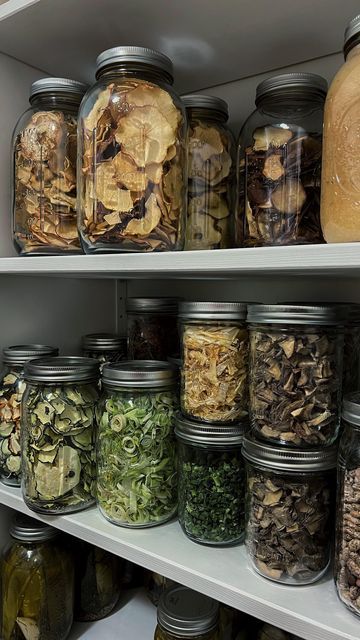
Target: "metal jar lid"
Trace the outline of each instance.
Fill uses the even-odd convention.
[[[180,97],[184,104],[184,106],[188,109],[194,108],[207,109],[218,112],[222,116],[227,120],[229,115],[228,109],[228,105],[223,99],[213,96],[202,94],[187,94]]]
[[[168,589],[161,595],[157,612],[158,623],[164,630],[176,636],[191,638],[204,634],[215,628],[218,622],[219,610],[219,606],[216,601],[204,595],[183,586],[173,586]]]
[[[126,347],[127,339],[126,337],[122,337],[115,334],[107,333],[99,333],[95,334],[88,334],[82,337],[82,349],[102,352],[103,351],[115,351],[122,350]]]
[[[99,365],[97,361],[91,358],[72,356],[60,357],[43,358],[29,362],[25,365],[24,376],[26,381],[33,382],[55,383],[66,382],[88,382],[97,380],[99,376]]]
[[[185,418],[179,414],[175,420],[175,433],[179,440],[189,443],[200,444],[204,444],[208,446],[241,446],[242,444],[245,431],[244,425],[240,423],[233,426],[214,426],[204,423],[194,422]]]
[[[127,313],[147,313],[176,314],[178,309],[179,302],[180,298],[163,297],[165,298],[153,297],[136,297],[127,299]]]
[[[105,364],[102,373],[102,381],[105,387],[116,388],[121,388],[125,387],[132,388],[158,388],[171,386],[177,383],[178,373],[178,369],[173,365],[168,362],[152,360],[133,360],[131,361],[124,361],[120,363]]]
[[[360,391],[356,391],[346,395],[343,399],[342,410],[342,418],[348,422],[355,425],[360,426]]]
[[[247,305],[243,303],[233,302],[182,302],[179,306],[179,317],[183,319],[223,320],[245,320],[246,316]]]
[[[344,39],[344,54],[346,58],[351,49],[355,46],[360,43],[360,14],[351,19],[347,26],[345,30]]]
[[[36,95],[47,93],[64,93],[69,94],[73,97],[78,97],[79,103],[89,87],[86,84],[76,81],[70,79],[54,77],[47,77],[38,80],[32,83],[30,91],[30,102]]]
[[[23,514],[17,514],[13,520],[9,532],[11,536],[17,540],[25,542],[43,542],[59,535],[59,531],[43,522],[38,521]]]
[[[155,50],[148,48],[136,46],[120,46],[108,49],[99,54],[96,61],[96,77],[98,77],[99,73],[107,67],[115,66],[121,64],[135,63],[136,64],[155,67],[165,72],[171,82],[173,81],[173,65],[171,60],[164,54]]]
[[[279,91],[296,89],[305,91],[309,91],[325,98],[328,88],[328,84],[326,80],[319,75],[305,72],[295,72],[293,73],[289,73],[281,74],[265,79],[257,86],[255,103],[257,104],[265,95],[274,94]]]
[[[274,323],[279,324],[288,324],[315,325],[342,325],[347,321],[341,306],[325,305],[288,304],[258,305],[248,305],[247,321],[251,323],[270,324]]]
[[[23,365],[27,362],[36,358],[41,358],[47,356],[58,356],[59,348],[46,345],[34,344],[27,344],[25,345],[14,345],[3,349],[3,362],[6,364]]]
[[[328,470],[336,467],[337,457],[337,445],[322,449],[314,450],[300,450],[269,445],[256,440],[250,435],[244,436],[242,452],[244,457],[251,462],[259,464],[275,470],[292,471],[298,472],[301,471],[307,471]]]

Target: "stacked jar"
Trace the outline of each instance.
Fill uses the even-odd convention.
[[[131,360],[153,360],[164,361],[171,357],[177,356],[179,351],[179,340],[177,324],[177,317],[179,298],[164,298],[152,297],[140,298],[128,298],[127,304],[128,324],[128,355]]]
[[[96,359],[99,363],[101,371],[106,362],[114,363],[126,359],[127,349],[127,338],[118,336],[119,335],[108,333],[99,333],[95,334],[89,334],[82,337],[82,354],[84,357]]]
[[[217,640],[219,637],[219,603],[205,596],[184,586],[175,585],[171,587],[163,593],[160,599],[157,611],[157,617],[158,623],[155,632],[154,640],[184,640],[188,639],[199,640]]]

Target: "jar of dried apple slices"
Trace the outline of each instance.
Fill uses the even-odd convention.
[[[150,252],[182,249],[186,200],[186,116],[180,99],[172,89],[173,73],[171,61],[161,53],[143,47],[123,46],[104,51],[97,59],[96,83],[83,101],[79,118],[79,203],[78,222],[82,244],[86,253],[105,252]]]

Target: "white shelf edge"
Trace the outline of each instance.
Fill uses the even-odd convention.
[[[41,0],[5,0],[5,2],[0,3],[0,21],[10,17],[15,14],[19,12],[23,11],[35,4],[36,4]]]

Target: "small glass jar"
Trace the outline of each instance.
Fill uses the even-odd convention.
[[[44,356],[54,356],[58,355],[58,349],[50,346],[29,344],[11,346],[3,350],[3,367],[0,377],[0,479],[5,485],[20,486],[21,468],[21,449],[20,442],[21,420],[21,403],[23,394],[25,390],[24,373],[24,364],[30,360]]]
[[[263,576],[277,582],[296,585],[307,584],[317,581],[326,571],[330,562],[332,542],[336,456],[337,446],[324,449],[300,451],[296,449],[288,449],[260,443],[251,437],[244,437],[243,454],[246,460],[247,483],[246,488],[246,549],[251,566]]]
[[[197,592],[182,586],[173,586],[163,593],[160,599],[157,612],[158,623],[155,632],[154,640],[186,640],[190,638],[193,640],[217,640],[219,627],[219,606],[217,602]]]
[[[276,305],[249,305],[248,318],[250,338],[250,353],[249,376],[250,398],[249,408],[251,428],[256,436],[273,443],[301,448],[326,447],[335,442],[339,431],[342,377],[343,343],[343,326],[346,321],[341,306],[280,304]]]
[[[244,507],[245,493],[244,464],[241,452],[244,429],[240,426],[221,426],[217,427],[191,422],[179,416],[176,421],[175,433],[178,441],[178,482],[179,522],[185,534],[195,542],[216,546],[226,546],[240,543],[244,534]]]
[[[95,359],[99,362],[101,372],[105,362],[113,363],[126,359],[127,355],[127,338],[118,336],[119,335],[108,333],[100,333],[96,334],[89,334],[82,337],[82,356]]]
[[[97,500],[99,509],[105,518],[118,525],[128,527],[148,527],[160,524],[172,518],[177,510],[176,446],[174,432],[174,414],[177,408],[177,371],[170,363],[153,361],[126,361],[118,364],[108,364],[104,366],[102,380],[103,391],[98,411],[97,466]]]
[[[147,252],[177,250],[183,247],[186,204],[186,117],[182,102],[172,88],[173,72],[171,61],[161,53],[142,47],[115,47],[101,53],[97,59],[96,84],[87,94],[80,109],[78,134],[79,156],[79,228],[82,244],[86,253],[103,252]]]
[[[95,487],[95,438],[96,434],[95,407],[98,397],[98,363],[92,359],[69,356],[71,357],[44,358],[28,363],[25,367],[26,390],[23,397],[22,412],[22,488],[24,500],[29,508],[40,513],[57,515],[82,510],[94,503]]]
[[[323,241],[320,223],[320,191],[323,113],[327,87],[327,81],[318,75],[297,72],[278,75],[265,80],[258,85],[256,95],[256,109],[245,123],[240,134],[238,153],[238,218],[236,226],[236,245],[255,246],[319,243]]]
[[[168,356],[172,357],[178,355],[179,349],[179,338],[177,324],[177,316],[179,300],[176,298],[129,298],[127,302],[128,326],[128,358],[134,360],[167,360]]]
[[[42,522],[36,521],[18,513],[10,529],[10,534],[13,540],[3,553],[2,559],[1,582],[2,603],[1,636],[2,640],[28,639],[65,640],[69,635],[73,620],[74,576],[72,563],[68,554],[57,541],[58,531]]]
[[[188,203],[185,239],[185,250],[214,249],[221,249],[233,246],[234,207],[235,145],[233,136],[226,124],[228,117],[228,106],[225,101],[217,97],[199,94],[190,94],[182,97],[186,110],[189,124],[188,147]]]
[[[13,137],[13,234],[16,251],[22,255],[44,255],[81,252],[77,228],[76,205],[77,116],[80,103],[87,88],[83,83],[61,78],[44,78],[33,83],[31,88],[30,101],[31,106],[21,117],[16,126]]]
[[[181,411],[188,418],[210,423],[230,423],[235,422],[247,415],[248,399],[248,334],[245,323],[246,313],[246,305],[242,303],[226,302],[185,302],[180,304],[179,317],[181,328],[182,353],[181,388]]]

